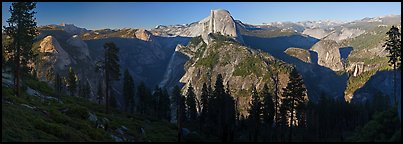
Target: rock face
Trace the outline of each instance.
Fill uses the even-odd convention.
[[[182,47],[186,47],[182,45],[178,45],[175,50],[174,54],[172,55],[166,70],[163,79],[159,85],[160,87],[176,85],[179,81],[181,77],[184,73],[185,69],[184,68],[184,64],[188,61],[191,56],[185,52],[179,51],[181,48]]]
[[[243,40],[237,28],[234,20],[230,14],[227,10],[220,9],[218,10],[211,10],[211,12],[210,16],[200,21],[201,22],[198,23],[203,25],[203,30],[202,37],[204,41],[204,42],[208,44],[209,42],[208,34],[213,33],[219,33],[226,36],[234,37],[238,42],[243,43]]]
[[[48,35],[42,39],[39,39],[34,45],[39,45],[38,52],[39,52],[39,56],[35,63],[35,69],[39,80],[44,81],[52,85],[54,82],[55,75],[58,74],[62,77],[67,76],[68,68],[72,67],[77,75],[81,81],[88,81],[91,89],[90,96],[95,99],[95,93],[96,89],[93,89],[99,80],[100,73],[94,73],[94,62],[91,58],[87,44],[83,41],[76,35],[72,35],[63,30],[40,30],[40,35]]]
[[[234,20],[228,11],[221,9],[216,10],[212,10],[209,16],[198,22],[186,25],[163,26],[158,26],[151,32],[156,35],[167,36],[180,36],[191,37],[202,36],[204,42],[208,44],[212,38],[207,37],[211,33],[219,33],[223,35],[233,37],[237,42],[243,43],[243,39],[240,33],[237,28],[237,26]]]
[[[151,40],[150,39],[150,37],[154,36],[148,31],[143,29],[138,29],[135,33],[135,37],[142,40],[147,41]]]
[[[333,70],[334,71],[338,71],[343,70],[343,66],[340,55],[339,48],[342,47],[341,45],[334,41],[330,40],[321,40],[312,47],[311,50],[316,52],[318,55],[318,64],[322,66],[327,67]]]
[[[302,61],[307,63],[311,63],[310,52],[307,50],[299,48],[289,48],[287,49],[286,49],[285,53],[286,53],[301,60]]]
[[[65,29],[63,30],[69,33],[74,35],[79,34],[80,34],[84,33],[88,31],[87,29],[78,27],[73,24],[66,24],[62,23],[61,25],[60,23],[61,28]]]
[[[337,42],[339,42],[346,39],[353,38],[354,38],[366,32],[364,30],[357,28],[352,29],[346,28],[342,28],[342,29],[337,31],[333,31],[328,35],[324,37],[323,38],[327,40],[333,40]]]
[[[47,36],[41,41],[39,45],[40,45],[39,51],[43,53],[47,53],[47,55],[43,57],[42,56],[43,67],[44,65],[43,69],[49,69],[48,70],[52,69],[63,70],[67,68],[72,62],[71,63],[71,59],[66,51],[62,48],[57,40],[52,36]],[[46,68],[45,68],[46,66],[51,66]]]
[[[81,39],[78,35],[74,35],[66,41],[68,44],[74,47],[78,50],[78,53],[77,54],[80,59],[85,59],[83,58],[89,57],[89,50],[87,44],[82,40]]]

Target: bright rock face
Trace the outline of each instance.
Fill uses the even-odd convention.
[[[220,10],[212,10],[210,16],[200,21],[199,24],[202,24],[204,29],[203,30],[202,37],[205,43],[209,43],[211,40],[208,38],[208,34],[213,33],[219,33],[225,36],[227,36],[234,37],[238,42],[243,43],[243,40],[238,30],[237,29],[235,22],[229,12],[226,10],[218,9]]]
[[[216,10],[212,10],[209,16],[198,22],[193,23],[186,25],[163,26],[158,26],[151,32],[156,35],[167,36],[178,36],[191,37],[202,36],[204,42],[208,44],[211,40],[208,35],[211,33],[219,33],[223,35],[232,37],[239,42],[242,43],[244,42],[242,37],[240,33],[237,28],[235,21],[227,10],[220,9]]]
[[[55,67],[59,69],[63,69],[67,66],[71,64],[71,61],[69,56],[67,52],[61,47],[59,43],[55,38],[51,36],[48,36],[44,38],[40,44],[40,52],[47,53],[51,53],[51,55],[43,57],[43,60],[46,61],[51,62]]]
[[[337,42],[330,40],[322,40],[315,44],[311,49],[312,50],[318,53],[318,63],[319,65],[327,67],[333,70],[334,71],[338,71],[343,70],[343,64],[342,64],[339,50],[342,46],[337,43]]]

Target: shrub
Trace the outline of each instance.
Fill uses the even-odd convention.
[[[52,109],[49,112],[50,118],[54,120],[55,122],[59,123],[66,124],[70,123],[70,118],[56,110]]]
[[[257,75],[257,76],[261,76],[262,74],[260,67],[261,67],[261,60],[259,58],[253,57],[249,57],[245,59],[239,64],[238,64],[233,73],[234,76],[245,76],[249,75],[253,73]]]
[[[212,53],[210,53],[207,57],[199,59],[196,63],[196,66],[199,66],[212,67],[216,64],[217,64],[219,60],[219,56],[218,53],[214,52]]]
[[[31,88],[40,92],[43,94],[48,95],[56,95],[56,94],[53,88],[49,87],[47,83],[45,82],[36,80],[32,78],[27,78],[25,81],[27,86],[31,87]]]
[[[82,119],[87,119],[88,117],[88,109],[85,107],[80,106],[76,105],[72,105],[70,108],[69,106],[70,110],[69,110],[65,113],[69,116]]]

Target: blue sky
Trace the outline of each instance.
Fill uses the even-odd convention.
[[[371,17],[382,16],[392,14],[401,14],[401,2],[320,2],[305,2],[301,3],[293,2],[200,2],[118,2],[114,3],[110,2],[38,2],[36,10],[37,12],[36,16],[38,25],[56,24],[65,23],[72,23],[80,27],[84,27],[88,29],[115,28],[142,28],[149,29],[161,24],[162,25],[185,24],[198,21],[208,16],[211,9],[225,9],[229,10],[233,18],[249,24],[259,24],[278,21],[289,21],[294,22],[312,20],[329,20],[348,21]],[[2,26],[6,25],[6,21],[10,16],[9,9],[11,2],[2,2]]]

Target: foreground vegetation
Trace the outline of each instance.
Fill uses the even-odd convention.
[[[16,97],[12,89],[3,84],[2,89],[2,141],[94,141],[175,141],[177,128],[172,124],[165,120],[156,119],[152,117],[121,112],[116,109],[111,109],[110,114],[106,114],[104,106],[95,103],[80,97],[62,95],[59,101],[53,97],[55,93],[53,89],[49,87],[46,83],[38,81],[32,78],[25,78],[27,86],[38,92],[42,95],[51,96],[46,98],[30,95],[24,90],[21,97]],[[90,121],[90,115],[95,115],[99,121]],[[105,128],[100,127],[99,120],[107,120],[100,124]]]

